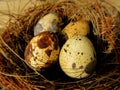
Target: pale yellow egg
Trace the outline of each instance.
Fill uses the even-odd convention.
[[[59,60],[60,66],[64,73],[70,77],[72,78],[76,78],[79,79],[87,77],[94,71],[96,64],[96,53],[93,45],[90,40],[86,37],[81,35],[74,35],[73,37],[69,38],[63,46],[60,52]]]
[[[85,35],[85,36],[90,33],[90,29],[89,22],[83,19],[80,19],[80,20],[73,22],[72,21],[67,25],[65,27],[62,31],[63,34],[67,35],[68,38],[72,37],[74,35]]]

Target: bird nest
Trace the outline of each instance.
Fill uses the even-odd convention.
[[[26,10],[21,14],[17,15],[10,15],[9,13],[10,20],[8,25],[6,25],[4,32],[1,34],[0,39],[0,88],[2,88],[6,90],[12,89],[17,90],[35,90],[44,89],[48,90],[61,89],[69,90],[73,89],[88,90],[99,90],[103,89],[106,90],[115,88],[114,89],[116,90],[120,88],[120,30],[120,14],[119,10],[115,5],[111,3],[106,0],[58,0],[57,2],[47,3],[46,3],[42,5],[36,5]],[[95,48],[97,55],[97,65],[95,70],[93,74],[87,78],[83,79],[73,79],[66,76],[61,71],[58,63],[45,71],[45,72],[40,73],[42,72],[37,71],[29,66],[24,59],[24,53],[26,45],[27,45],[34,35],[33,36],[34,30],[33,32],[34,27],[38,21],[42,17],[50,12],[59,14],[61,16],[62,20],[61,29],[62,29],[71,21],[76,21],[81,18],[81,17],[90,22],[90,35],[88,36]]]

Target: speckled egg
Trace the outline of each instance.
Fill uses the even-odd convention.
[[[85,36],[79,35],[74,35],[73,37],[69,38],[63,46],[60,52],[59,60],[60,66],[64,73],[70,77],[73,78],[79,79],[87,77],[94,71],[96,64],[96,53],[93,45],[89,39]]]
[[[46,15],[40,19],[34,28],[34,36],[38,35],[40,32],[47,31],[57,32],[60,28],[61,19],[57,14],[53,13],[50,13]]]
[[[46,32],[41,32],[40,34],[32,38],[32,39],[26,47],[24,55],[25,57],[25,59],[28,64],[29,65],[36,69],[37,70],[39,70],[43,68],[47,68],[53,64],[57,62],[59,54],[60,49],[59,44],[58,38],[55,33],[48,31],[44,31]]]
[[[83,18],[77,21],[73,22],[72,21],[67,25],[65,27],[62,31],[63,34],[67,35],[68,38],[72,37],[74,35],[85,35],[85,36],[89,34],[90,33],[90,29],[89,22],[85,20]]]

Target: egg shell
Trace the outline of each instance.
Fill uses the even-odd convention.
[[[56,34],[52,32],[46,31],[44,32],[42,32],[38,35],[32,38],[28,45],[26,46],[25,53],[24,52],[25,59],[28,64],[29,65],[33,67],[34,69],[39,70],[45,68],[47,68],[53,64],[57,62],[59,54],[60,49],[59,44],[58,38]]]
[[[40,19],[34,28],[34,36],[38,35],[40,32],[47,31],[57,32],[58,31],[60,27],[59,26],[61,22],[61,18],[56,14],[54,13],[50,13],[46,15]]]
[[[73,22],[71,21],[62,31],[63,34],[67,35],[68,38],[72,37],[74,35],[85,35],[85,36],[90,33],[90,29],[89,22],[83,19],[80,19],[80,20]]]
[[[93,72],[96,65],[96,53],[93,45],[90,40],[86,37],[81,35],[74,35],[73,37],[69,38],[63,46],[60,52],[59,61],[60,66],[64,73],[70,77],[73,78],[79,79],[87,77]]]

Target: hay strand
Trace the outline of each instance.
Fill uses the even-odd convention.
[[[59,89],[72,90],[70,89],[90,90],[95,89],[93,90],[106,89],[111,89],[116,88],[114,89],[120,88],[120,70],[119,72],[120,66],[119,68],[120,62],[120,33],[119,29],[120,19],[119,11],[117,7],[111,3],[104,0],[59,0],[56,2],[48,3],[41,5],[34,6],[28,9],[23,13],[21,15],[19,14],[12,15],[12,16],[8,14],[11,18],[8,25],[5,27],[5,31],[3,33],[0,37],[0,80],[0,84],[3,85],[3,89],[7,89],[5,87],[9,87],[8,84],[11,83],[10,86],[16,90],[32,90],[47,89],[52,90]],[[89,37],[93,43],[97,52],[98,60],[98,64],[94,73],[89,77],[85,79],[81,80],[77,80],[62,76],[61,74],[61,78],[58,74],[58,77],[54,79],[48,79],[49,76],[47,76],[35,70],[26,63],[24,59],[24,51],[26,46],[33,36],[33,29],[36,24],[40,18],[41,18],[45,15],[51,12],[58,13],[62,18],[62,22],[61,27],[62,29],[66,25],[71,21],[75,21],[81,18],[81,17],[85,19],[86,20],[91,22],[91,34]],[[53,70],[55,73],[56,68],[55,70]]]

